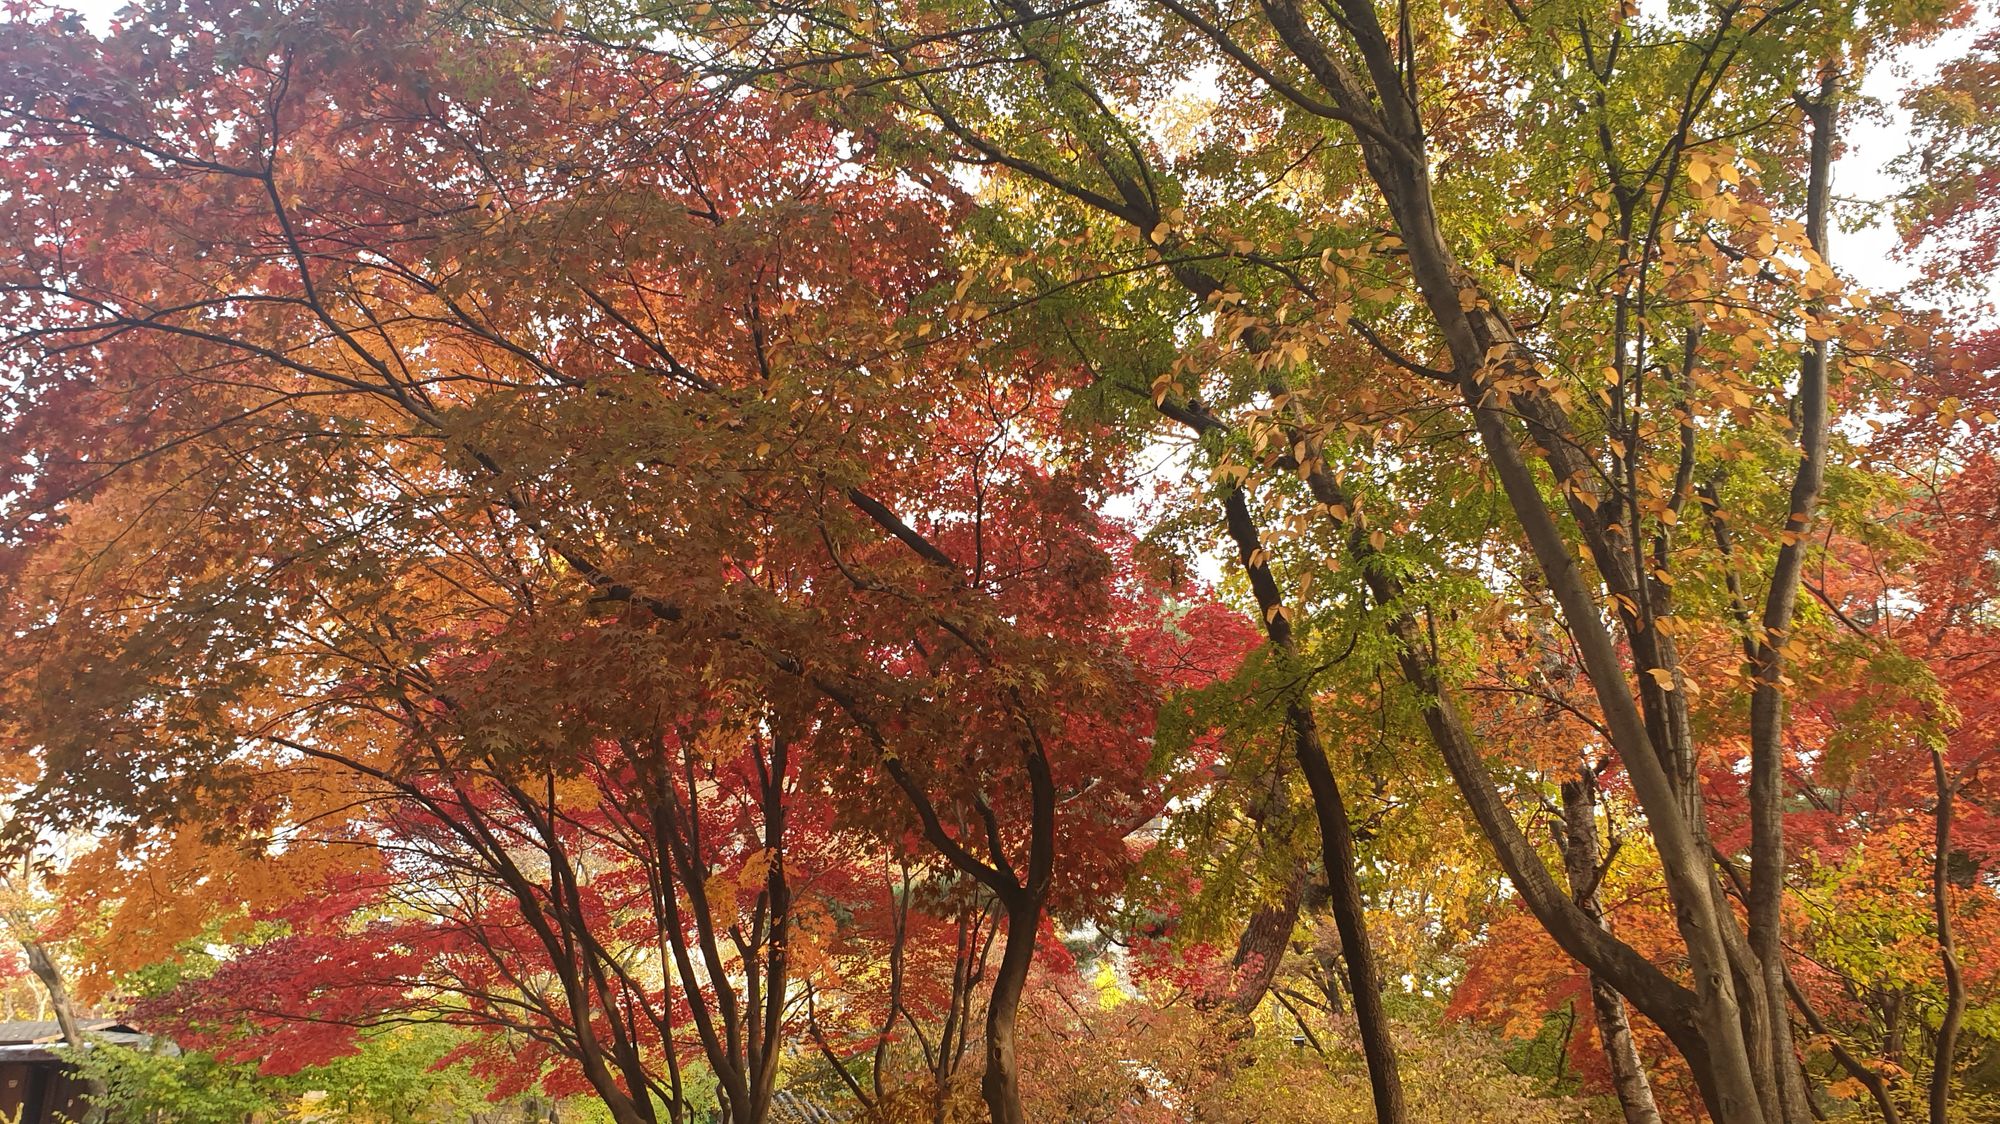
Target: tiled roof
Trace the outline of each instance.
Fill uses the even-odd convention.
[[[772,1119],[783,1124],[839,1124],[844,1118],[807,1097],[788,1090],[779,1090],[774,1094],[772,1108]]]
[[[59,1024],[52,1020],[28,1020],[26,1021],[0,1022],[0,1045],[62,1043],[62,1034]],[[134,1035],[138,1033],[134,1028],[112,1019],[78,1019],[80,1027],[87,1033],[98,1033],[116,1036]]]

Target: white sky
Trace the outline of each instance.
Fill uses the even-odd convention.
[[[1834,189],[1837,199],[1848,204],[1840,217],[1852,220],[1873,207],[1873,222],[1862,230],[1834,232],[1830,249],[1833,264],[1872,291],[1889,292],[1913,282],[1915,271],[1892,255],[1898,244],[1888,203],[1900,188],[1888,165],[1909,150],[1909,115],[1899,104],[1904,93],[1929,81],[1943,64],[1963,53],[1982,30],[1993,25],[1997,12],[1987,3],[1972,26],[1954,31],[1923,47],[1907,50],[1864,78],[1862,93],[1882,106],[1887,117],[1871,113],[1851,114],[1841,127],[1847,150],[1835,166]]]

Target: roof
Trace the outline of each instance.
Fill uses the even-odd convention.
[[[0,1062],[41,1062],[62,1060],[56,1050],[66,1049],[59,1023],[47,1020],[0,1022]],[[90,1037],[123,1046],[144,1048],[151,1044],[151,1037],[113,1019],[78,1019],[80,1028]]]
[[[63,1038],[60,1025],[54,1020],[30,1020],[24,1021],[0,1022],[0,1046],[22,1044],[61,1043]],[[78,1020],[79,1027],[86,1033],[104,1034],[116,1038],[122,1036],[140,1034],[133,1027],[109,1018],[86,1018]]]
[[[774,1120],[807,1124],[835,1124],[843,1118],[817,1103],[809,1097],[790,1090],[777,1090],[773,1097],[772,1114]]]

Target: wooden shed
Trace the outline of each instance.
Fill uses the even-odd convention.
[[[65,1057],[67,1049],[58,1026],[54,1021],[0,1022],[0,1120],[15,1124],[54,1124],[59,1120],[77,1120],[82,1118],[84,1086]],[[150,1039],[124,1024],[107,1019],[84,1019],[80,1024],[88,1036],[122,1045],[144,1047]]]

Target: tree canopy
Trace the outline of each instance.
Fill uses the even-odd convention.
[[[1712,3],[883,0],[621,4],[183,0],[133,5],[104,21],[24,3],[0,18],[0,595],[7,930],[41,990],[9,984],[8,1003],[54,1004],[72,1051],[88,1047],[71,1006],[117,1012],[191,1051],[175,1060],[98,1050],[85,1066],[99,1111],[227,1120],[285,1105],[357,1119],[442,1119],[478,1095],[630,1123],[785,1120],[802,1106],[864,1120],[1628,1120],[1979,1119],[2000,1105],[1996,674],[2000,674],[2000,322],[1993,319],[1994,15],[1965,4]],[[1839,191],[1853,123],[1891,111],[1909,123],[1897,198],[1867,212]],[[1842,256],[1843,223],[1895,221],[1910,286]],[[1892,111],[1864,94],[1884,67],[1952,53]]]

